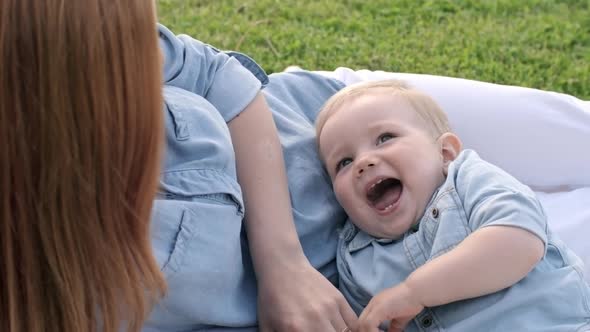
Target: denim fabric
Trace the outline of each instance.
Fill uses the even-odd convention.
[[[340,235],[337,260],[340,279],[340,288],[356,312],[360,313],[374,295],[405,280],[410,273],[430,260],[451,250],[475,230],[494,225],[512,226],[526,229],[539,237],[545,243],[545,256],[524,279],[507,289],[488,295],[423,310],[404,331],[580,331],[590,327],[590,290],[582,275],[583,268],[579,258],[548,230],[544,211],[531,190],[500,169],[480,159],[475,152],[465,149],[450,166],[446,181],[434,194],[426,209],[417,229],[408,231],[402,238],[394,240],[374,238],[356,228],[351,222],[347,222]]]
[[[320,161],[316,147],[314,122],[317,114],[326,100],[344,86],[341,82],[308,72],[281,73],[270,75],[270,82],[263,92],[272,111],[274,120],[278,130],[284,156],[294,220],[298,235],[304,251],[311,264],[336,285],[338,279],[335,258],[338,239],[337,230],[342,227],[346,217],[331,188],[331,182]]]
[[[163,26],[159,25],[160,44],[164,59],[164,84],[181,88],[203,97],[215,107],[227,122],[241,112],[253,99],[259,91],[261,86],[268,82],[268,78],[263,70],[252,60],[247,56],[234,52],[222,52],[206,44],[185,35],[176,36]]]
[[[191,331],[204,330],[243,331],[256,329],[256,282],[242,225],[244,208],[241,190],[237,181],[235,158],[227,123],[248,105],[263,85],[267,85],[263,91],[272,110],[282,144],[289,180],[289,189],[297,231],[306,254],[312,264],[330,280],[337,282],[335,258],[338,236],[336,230],[345,221],[345,215],[334,198],[329,181],[317,156],[314,138],[313,120],[326,99],[344,86],[338,81],[307,72],[271,75],[270,80],[259,66],[246,56],[222,52],[186,36],[177,37],[160,25],[160,42],[165,59],[164,87],[166,130],[166,148],[159,190],[152,214],[152,242],[155,254],[168,282],[168,295],[157,304],[145,326],[143,331]]]

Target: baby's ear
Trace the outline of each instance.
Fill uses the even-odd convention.
[[[447,132],[440,136],[438,140],[440,144],[441,151],[441,155],[443,159],[443,171],[446,177],[447,173],[449,164],[458,156],[462,149],[462,143],[458,136],[451,132]]]

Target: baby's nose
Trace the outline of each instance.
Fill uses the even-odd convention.
[[[360,163],[359,162],[359,166],[357,170],[357,175],[359,175],[359,176],[367,169],[375,166],[375,164],[374,162],[364,161]]]

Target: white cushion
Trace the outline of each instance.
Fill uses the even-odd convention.
[[[590,242],[587,238],[590,233],[590,157],[590,102],[581,100],[570,95],[521,87],[495,84],[471,80],[439,76],[350,69],[340,67],[334,71],[322,71],[317,73],[336,78],[348,84],[369,80],[400,79],[432,96],[447,113],[453,130],[461,137],[465,148],[473,148],[485,159],[501,167],[535,190],[548,215],[550,228],[585,262],[586,278],[590,282]]]
[[[590,103],[565,94],[520,87],[495,84],[471,80],[439,76],[363,70],[354,71],[350,69],[341,67],[332,72],[318,72],[336,78],[348,84],[366,80],[393,79],[404,80],[414,87],[431,95],[447,113],[453,129],[461,138],[465,148],[475,149],[481,157],[501,167],[526,184],[539,190],[549,191],[586,186],[590,186],[590,109]]]

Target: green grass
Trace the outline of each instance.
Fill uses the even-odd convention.
[[[590,99],[590,1],[510,0],[486,1],[380,0],[157,0],[160,21],[177,33],[185,33],[219,48],[241,51],[251,56],[269,73],[281,71],[288,65],[298,65],[307,69],[332,70],[339,66],[399,72],[425,73],[458,77],[565,92],[586,99]]]

